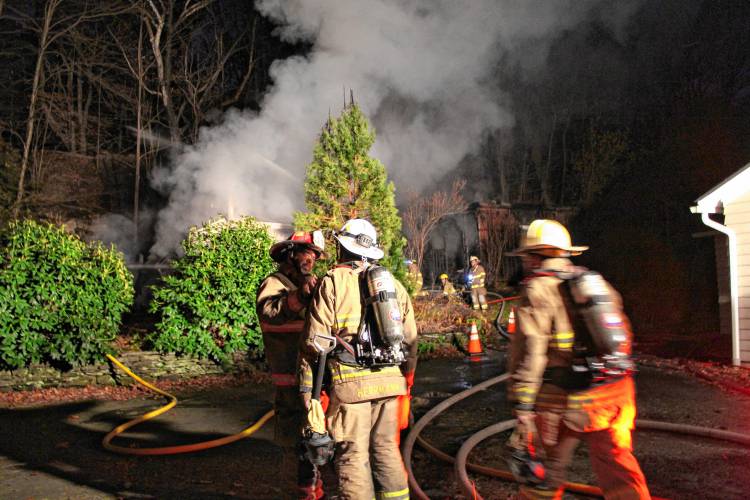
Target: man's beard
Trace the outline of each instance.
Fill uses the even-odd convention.
[[[294,266],[297,272],[302,276],[307,276],[311,275],[314,267],[314,265],[309,266],[309,270],[305,270],[303,267],[303,264],[295,262]]]

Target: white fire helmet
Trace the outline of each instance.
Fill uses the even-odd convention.
[[[335,236],[335,237],[344,248],[353,254],[361,256],[371,260],[379,260],[384,256],[384,252],[377,246],[377,233],[374,227],[369,221],[362,219],[349,219]]]

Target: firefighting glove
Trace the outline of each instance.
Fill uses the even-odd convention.
[[[526,449],[530,441],[536,432],[536,427],[535,423],[536,415],[533,411],[515,409],[514,412],[517,420],[515,429],[510,438],[508,444],[509,447],[513,449]]]
[[[411,408],[410,409],[411,395],[411,391],[414,381],[414,370],[405,374],[404,376],[406,380],[407,390],[406,394],[397,397],[398,405],[398,426],[399,430],[406,429],[409,425],[409,419]]]

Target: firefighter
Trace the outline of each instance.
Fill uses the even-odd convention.
[[[340,498],[361,499],[386,498],[390,500],[400,500],[409,498],[408,481],[398,446],[400,401],[405,401],[413,383],[416,364],[417,332],[411,301],[403,285],[386,273],[390,291],[368,296],[372,299],[389,300],[392,307],[384,317],[377,317],[402,333],[397,343],[371,350],[371,354],[379,351],[400,353],[399,363],[367,366],[359,347],[385,336],[385,327],[376,332],[362,329],[373,310],[371,300],[365,301],[362,287],[374,285],[370,280],[373,272],[388,272],[374,263],[385,255],[377,245],[377,234],[371,223],[362,219],[348,220],[337,235],[338,264],[323,277],[310,305],[300,351],[300,389],[303,400],[308,409],[314,371],[323,367],[316,366],[320,345],[332,345],[324,336],[335,336],[338,346],[329,354],[325,369],[330,380],[329,391],[330,401],[326,416],[328,431],[336,442],[333,460],[338,478]]]
[[[470,259],[471,292],[472,308],[475,310],[487,310],[488,306],[486,300],[486,295],[487,291],[485,286],[486,276],[485,268],[481,264],[480,259],[476,256],[471,256]]]
[[[520,306],[517,311],[518,333],[513,336],[510,353],[509,370],[512,376],[509,394],[515,405],[517,427],[509,442],[513,457],[519,457],[514,472],[525,477],[520,490],[520,499],[561,498],[566,469],[579,442],[584,439],[588,446],[591,466],[607,499],[650,499],[644,476],[632,452],[631,436],[635,415],[634,384],[629,370],[593,372],[582,358],[582,339],[593,337],[592,328],[584,322],[566,282],[572,276],[581,276],[585,269],[573,266],[568,257],[579,254],[589,247],[572,245],[568,231],[561,223],[549,220],[536,220],[529,226],[523,245],[512,254],[521,256],[525,275]],[[608,298],[617,320],[607,327],[625,328],[630,339],[629,325],[622,315],[620,297],[602,278],[597,293]],[[543,472],[539,475],[537,458],[529,455],[529,443],[544,451]],[[626,348],[618,354],[629,361],[629,340]]]
[[[257,294],[256,309],[262,331],[266,356],[275,388],[274,406],[275,410],[275,440],[282,448],[282,463],[280,478],[285,497],[314,500],[323,497],[322,483],[317,468],[301,458],[299,438],[305,415],[299,404],[299,392],[296,370],[300,336],[303,329],[306,310],[316,284],[316,278],[312,273],[315,261],[325,255],[323,249],[323,239],[316,245],[312,234],[307,232],[295,232],[289,239],[275,244],[270,248],[270,257],[279,264],[278,271],[265,278]]]
[[[404,261],[404,262],[407,267],[407,277],[413,286],[412,297],[417,297],[422,295],[423,280],[423,276],[418,265],[413,261],[408,259]]]
[[[444,297],[452,298],[456,295],[456,291],[447,274],[443,273],[439,277],[441,284]]]

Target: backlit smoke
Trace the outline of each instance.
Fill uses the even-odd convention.
[[[199,142],[176,153],[171,168],[158,171],[153,180],[156,187],[170,193],[169,204],[159,215],[156,242],[151,252],[154,257],[174,254],[187,227],[219,213],[227,213],[230,204],[236,213],[253,215],[263,220],[290,222],[294,210],[304,210],[303,185],[306,165],[311,161],[313,145],[328,115],[338,116],[352,88],[355,99],[376,127],[377,139],[373,152],[386,166],[399,191],[424,189],[450,171],[466,156],[476,152],[485,133],[514,125],[508,104],[497,83],[498,60],[515,62],[521,70],[534,70],[545,61],[548,40],[586,18],[595,15],[617,32],[619,23],[631,14],[637,0],[346,0],[258,0],[256,8],[279,24],[278,32],[284,40],[310,42],[313,47],[306,57],[297,56],[274,62],[270,70],[273,82],[258,113],[229,111],[219,124],[201,129]]]

